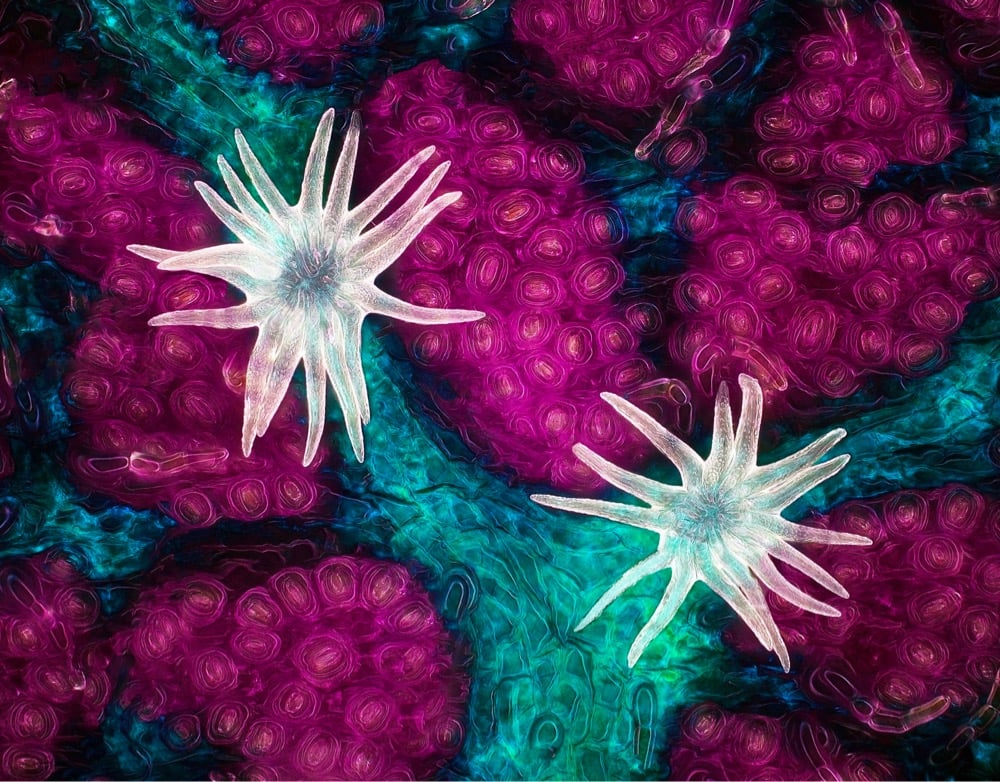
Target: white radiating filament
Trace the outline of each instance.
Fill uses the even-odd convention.
[[[177,311],[158,315],[149,321],[154,326],[192,325],[231,329],[257,327],[258,336],[247,367],[242,449],[249,456],[254,440],[266,432],[300,363],[304,363],[309,425],[302,464],[313,461],[325,423],[326,386],[329,380],[342,411],[350,442],[358,461],[364,461],[363,424],[369,423],[371,412],[360,351],[362,322],[368,314],[380,314],[417,324],[441,324],[474,321],[485,315],[477,311],[420,307],[391,296],[375,286],[374,279],[389,267],[436,216],[461,196],[457,191],[431,197],[449,168],[447,161],[438,165],[397,210],[368,228],[435,152],[433,145],[417,153],[360,204],[348,208],[360,132],[358,116],[353,114],[324,204],[324,179],[335,114],[331,108],[321,118],[308,154],[298,204],[288,204],[238,130],[235,137],[240,158],[258,201],[222,155],[217,161],[233,206],[202,181],[195,184],[206,204],[240,241],[236,243],[183,252],[133,244],[127,249],[158,264],[160,269],[193,271],[223,279],[244,293],[247,302],[226,309]]]

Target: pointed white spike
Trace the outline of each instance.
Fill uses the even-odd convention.
[[[603,392],[600,396],[641,433],[678,468],[684,487],[700,479],[702,474],[703,461],[693,449],[643,411],[622,397],[608,392]]]
[[[306,443],[303,455],[302,466],[308,466],[313,460],[318,450],[325,424],[327,377],[327,370],[323,353],[316,341],[306,340],[306,354],[303,359],[304,366],[308,422]]]
[[[267,235],[266,227],[260,225],[228,204],[223,198],[205,183],[198,181],[193,184],[209,208],[223,224],[231,230],[242,242],[262,248],[272,249],[272,239]]]
[[[766,604],[766,600],[758,583],[747,571],[744,578],[722,562],[715,562],[717,577],[706,583],[715,591],[731,606],[744,621],[767,651],[774,651],[786,672],[791,668],[789,654],[780,633]],[[743,564],[739,563],[741,568],[745,570]]]
[[[738,475],[744,475],[756,466],[763,409],[763,394],[760,383],[754,378],[745,374],[740,374],[739,381],[742,393],[742,405],[740,418],[735,434],[735,451],[733,459],[733,472]]]
[[[379,214],[388,206],[392,199],[396,197],[413,177],[420,166],[432,156],[436,150],[434,146],[429,146],[417,153],[407,161],[375,190],[372,194],[350,212],[347,217],[346,223],[353,235],[357,235]]]
[[[669,561],[662,553],[657,552],[641,561],[624,573],[599,599],[582,620],[575,626],[575,631],[579,632],[599,617],[608,606],[622,594],[643,579],[652,574],[669,567]]]
[[[324,221],[328,227],[334,225],[343,226],[347,213],[356,162],[360,132],[360,116],[358,112],[353,112],[335,168],[324,213]]]
[[[777,516],[771,516],[765,526],[772,530],[786,540],[791,542],[836,545],[866,546],[874,544],[872,540],[868,537],[856,534],[824,529],[791,522]]]
[[[332,108],[325,111],[317,127],[308,155],[303,175],[303,179],[298,208],[307,214],[319,216],[323,208],[323,189],[326,168],[326,164],[332,133],[335,112]]]
[[[768,542],[770,543],[765,547],[772,557],[776,558],[797,569],[817,583],[843,598],[849,598],[849,592],[826,570],[787,543],[779,539]]]
[[[719,484],[723,476],[729,468],[734,450],[735,439],[733,429],[732,411],[730,403],[727,383],[722,383],[719,388],[716,397],[711,451],[704,465],[703,472],[703,481],[707,484]]]
[[[630,649],[627,660],[630,668],[634,667],[642,655],[655,638],[667,627],[674,618],[688,595],[696,580],[688,571],[679,572],[675,567],[672,572],[671,579],[660,602],[648,621],[637,636]]]
[[[844,429],[836,429],[827,433],[812,443],[787,457],[771,464],[760,466],[750,472],[747,479],[749,485],[753,487],[761,487],[777,481],[788,475],[811,465],[819,460],[847,435]]]
[[[532,494],[530,500],[550,508],[601,518],[654,532],[660,532],[664,529],[649,509],[602,500],[566,497],[542,494]]]
[[[257,317],[257,311],[254,306],[246,303],[227,308],[210,310],[198,309],[173,311],[152,317],[147,323],[151,326],[178,326],[182,325],[201,326],[225,329],[239,329],[252,327],[256,325]]]
[[[262,202],[272,216],[287,216],[290,207],[263,167],[247,142],[241,130],[237,128],[235,136],[239,156],[248,175]]]
[[[235,171],[223,155],[218,155],[217,162],[220,173],[234,203],[239,210],[250,220],[260,225],[273,225],[273,221],[266,211],[252,196],[244,184],[239,178]]]
[[[379,314],[398,319],[408,323],[427,325],[437,325],[451,324],[474,321],[485,317],[485,312],[457,309],[441,309],[425,307],[411,304],[391,296],[375,288],[369,306],[369,311],[374,314]]]
[[[378,246],[363,255],[359,253],[358,278],[372,281],[392,265],[419,234],[438,214],[461,197],[459,192],[451,192],[443,195],[430,202],[395,233],[390,235]]]
[[[394,212],[377,225],[361,235],[353,250],[360,255],[366,257],[379,254],[385,244],[404,232],[404,228],[413,220],[418,217],[421,210],[426,208],[428,199],[438,186],[450,167],[450,161],[445,161],[436,167],[399,209]],[[446,199],[445,206],[458,198]],[[407,234],[413,239],[416,234]]]
[[[328,343],[326,347],[326,360],[329,378],[335,394],[340,405],[345,425],[351,445],[358,462],[363,464],[365,452],[364,448],[362,416],[356,390],[356,380],[350,376],[348,369],[347,352],[342,323],[328,329]],[[363,376],[359,382],[364,383]]]
[[[663,484],[623,469],[600,456],[584,444],[576,443],[572,449],[573,454],[602,478],[612,485],[651,505],[663,503],[669,495],[683,494],[683,489]]]
[[[767,555],[760,555],[751,567],[762,583],[785,600],[802,609],[816,614],[834,617],[838,617],[842,614],[838,609],[807,594],[784,577]]]
[[[799,471],[757,493],[757,504],[759,508],[777,512],[786,507],[818,485],[824,482],[844,468],[850,459],[849,455],[845,454],[834,458],[830,460]]]
[[[185,251],[169,250],[152,246],[139,244],[130,244],[125,247],[128,251],[146,259],[159,263],[175,257],[179,255],[183,255]]]

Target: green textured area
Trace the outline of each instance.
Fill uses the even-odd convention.
[[[0,265],[0,299],[11,334],[22,353],[34,342],[44,345],[45,364],[32,381],[45,423],[41,442],[23,434],[19,427],[9,424],[11,446],[17,468],[14,475],[0,486],[0,502],[13,507],[17,520],[2,538],[4,556],[25,556],[56,546],[70,553],[76,565],[92,579],[120,578],[150,566],[154,548],[172,521],[157,513],[134,511],[124,506],[90,507],[69,481],[62,460],[68,438],[72,437],[68,417],[59,397],[61,376],[68,360],[68,344],[83,316],[82,300],[93,291],[47,262],[17,270]],[[46,293],[54,298],[45,302]]]
[[[389,356],[375,319],[365,329],[364,357],[375,418],[365,430],[367,462],[355,464],[334,407],[328,429],[345,459],[343,500],[331,525],[346,539],[385,553],[422,571],[444,614],[474,653],[468,741],[449,774],[476,779],[661,778],[670,720],[684,706],[708,699],[735,706],[747,695],[747,682],[758,697],[776,682],[744,669],[718,638],[732,614],[721,600],[700,586],[632,671],[624,663],[628,647],[659,601],[668,578],[664,573],[640,583],[580,634],[572,628],[618,575],[655,549],[655,536],[606,522],[547,511],[528,501],[528,488],[512,488],[486,472],[453,440],[408,406],[416,398],[406,366]],[[129,58],[142,56],[133,84],[144,96],[138,107],[178,138],[178,151],[196,158],[216,176],[215,155],[236,159],[233,129],[240,128],[286,195],[296,195],[305,152],[323,108],[352,106],[356,96],[348,92],[281,87],[228,66],[216,55],[214,38],[184,21],[173,2],[90,0],[103,44]],[[984,451],[1000,425],[997,391],[998,305],[979,305],[953,347],[951,363],[937,375],[906,383],[905,393],[878,411],[856,415],[844,424],[849,437],[836,451],[852,453],[852,462],[841,474],[805,497],[788,517],[799,518],[808,509],[898,488],[987,479],[996,474]],[[162,515],[119,508],[90,509],[64,479],[58,442],[39,448],[14,439],[18,473],[4,488],[13,497],[30,497],[4,541],[6,555],[30,553],[58,543],[80,553],[92,578],[122,578],[147,566],[169,523]],[[680,187],[631,159],[622,163],[624,190],[611,195],[626,214],[637,239],[668,229]],[[28,306],[8,314],[19,337],[63,332]],[[31,302],[32,270],[11,271],[0,283],[2,300]],[[483,36],[476,29],[439,26],[424,44],[474,46]],[[830,427],[783,432],[782,444],[760,458],[765,464],[803,446]],[[122,767],[135,776],[149,773],[149,758],[137,755]],[[51,386],[46,406],[54,420],[64,413]],[[137,729],[130,747],[152,740],[152,728]]]

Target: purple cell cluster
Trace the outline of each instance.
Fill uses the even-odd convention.
[[[729,711],[713,703],[704,703],[687,710],[681,717],[681,733],[677,741],[671,744],[668,760],[671,780],[899,780],[901,772],[891,761],[875,753],[846,751],[832,725],[823,724],[815,713],[798,711],[775,717]]]
[[[243,779],[427,779],[461,748],[469,681],[458,662],[456,648],[424,590],[402,565],[363,556],[303,556],[300,547],[271,547],[219,558],[215,567],[162,577],[146,588],[131,612],[131,626],[114,638],[114,647],[130,665],[120,700],[146,721],[165,718],[172,745],[191,749],[203,741],[239,758],[219,773]]]
[[[866,535],[875,542],[872,547],[849,550],[811,545],[808,554],[835,577],[850,594],[849,600],[836,597],[828,600],[842,615],[829,617],[806,613],[769,592],[768,604],[793,656],[793,673],[804,692],[817,701],[836,705],[870,728],[898,734],[946,713],[958,717],[972,713],[991,690],[1000,666],[1000,505],[965,486],[955,484],[928,491],[900,491],[871,500],[845,502],[815,521],[817,526]],[[761,648],[745,625],[734,623],[723,635],[742,652],[756,656]],[[806,588],[803,579],[786,571],[791,580]]]
[[[99,284],[104,297],[93,303],[63,383],[63,397],[78,428],[67,453],[67,465],[78,485],[140,508],[160,507],[184,526],[206,526],[221,516],[244,520],[304,513],[318,500],[315,470],[300,466],[302,433],[296,418],[302,406],[290,395],[272,430],[245,459],[240,451],[244,374],[253,334],[188,328],[149,328],[148,318],[165,311],[233,304],[225,284],[192,274],[167,274],[125,250],[132,242],[187,250],[220,242],[221,227],[192,186],[203,174],[197,165],[140,139],[148,133],[148,120],[108,97],[113,89],[95,86],[72,98],[65,94],[37,94],[28,78],[4,82],[0,120],[0,158],[6,174],[0,186],[0,226],[8,247],[29,259],[44,249],[63,267]],[[0,469],[5,469],[7,451],[0,447]]]
[[[754,3],[750,0],[626,0],[617,3],[600,0],[514,0],[511,9],[514,39],[525,44],[536,61],[538,81],[561,101],[571,96],[578,102],[605,108],[645,109],[662,105],[689,80],[703,75],[713,67],[735,28],[746,19]]]
[[[759,378],[766,392],[781,392],[797,401],[851,396],[869,377],[886,373],[914,377],[938,370],[948,358],[947,338],[961,327],[967,303],[997,296],[1000,279],[1000,225],[983,212],[945,194],[919,204],[904,194],[887,194],[865,204],[856,185],[827,180],[815,185],[804,198],[775,186],[760,175],[733,176],[723,187],[681,203],[676,220],[677,231],[692,243],[687,268],[674,286],[674,304],[682,316],[670,329],[669,352],[672,360],[690,366],[695,388],[710,398],[720,380],[734,380],[741,371]]]
[[[821,181],[865,187],[890,164],[938,164],[962,143],[965,131],[948,109],[951,98],[951,78],[940,64],[916,50],[896,12],[884,3],[876,3],[877,25],[866,16],[842,13],[833,17],[843,25],[828,33],[807,35],[796,44],[794,55],[794,78],[782,94],[761,104],[754,114],[754,130],[760,141],[756,154],[758,166],[777,184]]]
[[[223,283],[193,274],[163,274],[147,261],[137,258],[118,264],[103,280],[107,296],[95,303],[84,323],[71,365],[64,378],[63,396],[78,428],[67,452],[67,466],[78,485],[138,508],[159,507],[185,528],[209,526],[221,517],[244,521],[307,513],[322,496],[317,471],[328,449],[308,468],[301,465],[304,405],[293,393],[286,396],[267,434],[256,442],[250,457],[243,456],[240,444],[244,404],[245,375],[253,333],[178,327],[149,328],[146,323],[153,314],[180,309],[221,307],[234,304]]]
[[[36,95],[26,83],[15,80],[4,83],[4,111],[0,113],[0,157],[6,174],[0,188],[0,225],[6,244],[27,256],[42,247],[63,267],[91,281],[99,281],[127,256],[126,245],[139,241],[157,241],[179,249],[191,249],[217,239],[220,228],[191,185],[202,172],[193,162],[163,152],[137,136],[149,121],[103,97],[99,88],[71,99],[63,94]]]
[[[451,161],[441,191],[461,191],[462,198],[442,213],[403,254],[389,274],[398,295],[419,305],[482,310],[487,317],[468,325],[421,327],[394,324],[414,362],[451,383],[451,395],[432,388],[433,400],[472,448],[525,481],[545,481],[559,487],[594,488],[596,476],[572,455],[570,447],[580,441],[623,463],[634,462],[643,445],[639,436],[598,397],[603,390],[627,394],[655,378],[654,366],[638,351],[641,339],[661,329],[657,308],[640,300],[619,308],[615,300],[626,275],[618,257],[626,230],[621,216],[610,204],[586,192],[582,154],[572,143],[547,137],[539,127],[518,118],[509,107],[493,102],[470,78],[430,62],[393,76],[364,107],[366,130],[358,173],[370,189],[419,149],[432,144],[438,149],[431,162]]]
[[[682,317],[671,326],[668,350],[671,360],[689,366],[695,389],[710,398],[719,382],[747,372],[760,379],[766,392],[783,396],[788,411],[811,407],[816,398],[845,398],[878,375],[917,376],[938,370],[947,359],[947,339],[961,326],[968,303],[996,296],[1000,285],[1000,225],[964,194],[939,194],[920,204],[901,192],[869,197],[865,189],[891,165],[939,163],[963,141],[963,128],[948,110],[951,86],[941,65],[914,49],[895,10],[878,2],[867,16],[830,8],[824,14],[830,33],[806,35],[796,45],[792,78],[783,93],[763,103],[754,114],[755,164],[726,182],[681,203],[674,226],[691,244],[686,270],[673,286],[673,302]]]
[[[102,632],[100,599],[67,559],[55,554],[40,554],[27,559],[9,561],[0,568],[0,778],[35,781],[50,778],[57,766],[71,762],[81,735],[96,730],[111,691],[108,669],[112,652]]]
[[[376,41],[385,25],[385,12],[381,2],[373,0],[189,0],[201,22],[220,31],[219,52],[228,62],[244,66],[253,72],[267,71],[277,83],[330,84],[339,66]]]

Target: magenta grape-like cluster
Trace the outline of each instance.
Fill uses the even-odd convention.
[[[595,0],[524,0],[513,5],[512,15],[514,39],[542,50],[554,68],[542,81],[552,91],[570,92],[583,100],[605,106],[644,109],[663,101],[686,80],[711,70],[734,29],[744,22],[753,3],[748,0],[731,0],[721,3],[710,0],[628,0],[612,3]]]
[[[809,779],[886,780],[899,778],[901,770],[890,761],[876,753],[845,749],[841,736],[850,732],[838,729],[831,723],[825,724],[815,713],[803,711],[786,713],[778,717],[729,711],[713,703],[702,703],[688,710],[680,717],[680,735],[670,748],[671,780],[798,780]]]
[[[4,150],[14,169],[1,218],[8,241],[44,248],[68,269],[99,283],[106,296],[94,304],[75,348],[75,362],[64,379],[63,396],[79,426],[66,458],[81,487],[99,491],[138,508],[163,507],[184,527],[205,527],[221,517],[249,520],[307,512],[319,492],[314,469],[302,468],[297,406],[290,399],[272,432],[258,446],[251,459],[242,457],[239,444],[249,334],[172,328],[152,330],[146,326],[151,316],[177,308],[233,303],[224,283],[195,274],[166,274],[125,250],[129,243],[163,243],[186,249],[219,240],[219,226],[192,186],[202,172],[189,161],[132,138],[137,116],[93,97],[38,96],[18,89],[6,102]],[[25,180],[39,183],[30,193],[14,189]]]
[[[111,693],[112,683],[108,670],[112,653],[101,617],[101,602],[93,588],[83,579],[68,560],[52,553],[6,563],[0,570],[0,683],[0,776],[7,779],[49,779],[57,765],[57,757],[80,731],[96,731]]]
[[[426,593],[400,564],[356,556],[314,557],[303,564],[301,550],[264,549],[259,556],[226,558],[213,570],[163,577],[146,589],[132,611],[132,625],[113,639],[114,650],[131,661],[121,698],[147,721],[167,716],[177,746],[194,748],[201,740],[244,758],[229,770],[239,778],[350,779],[425,778],[461,746],[468,682],[452,670],[451,642]],[[288,560],[281,568],[263,560],[277,557]]]
[[[936,489],[901,491],[868,500],[845,502],[816,521],[825,528],[866,535],[875,542],[870,548],[845,551],[830,547],[815,552],[815,559],[847,587],[851,598],[830,601],[841,611],[840,617],[821,617],[803,612],[772,595],[768,601],[793,657],[800,658],[795,675],[803,691],[819,701],[834,704],[878,732],[903,733],[947,707],[955,717],[975,712],[993,690],[1000,665],[1000,620],[995,609],[1000,598],[1000,504],[967,487],[955,484]],[[752,655],[755,642],[745,628],[732,626],[726,634],[739,650]]]
[[[613,300],[626,275],[618,257],[626,234],[620,214],[609,204],[589,194],[583,184],[584,164],[580,151],[568,142],[550,139],[537,126],[504,107],[494,105],[472,79],[435,63],[427,63],[389,78],[365,108],[371,122],[359,172],[372,186],[423,146],[433,143],[439,156],[453,163],[441,186],[464,195],[419,236],[390,271],[401,297],[429,307],[461,306],[486,312],[486,317],[467,326],[422,328],[408,325],[398,327],[412,359],[464,391],[457,399],[436,395],[434,401],[478,449],[522,480],[583,489],[600,484],[569,450],[576,441],[600,448],[628,463],[637,460],[641,439],[598,398],[601,391],[628,392],[655,378],[654,366],[639,350],[640,341],[660,328],[660,315],[650,303],[637,301],[622,312]]]

